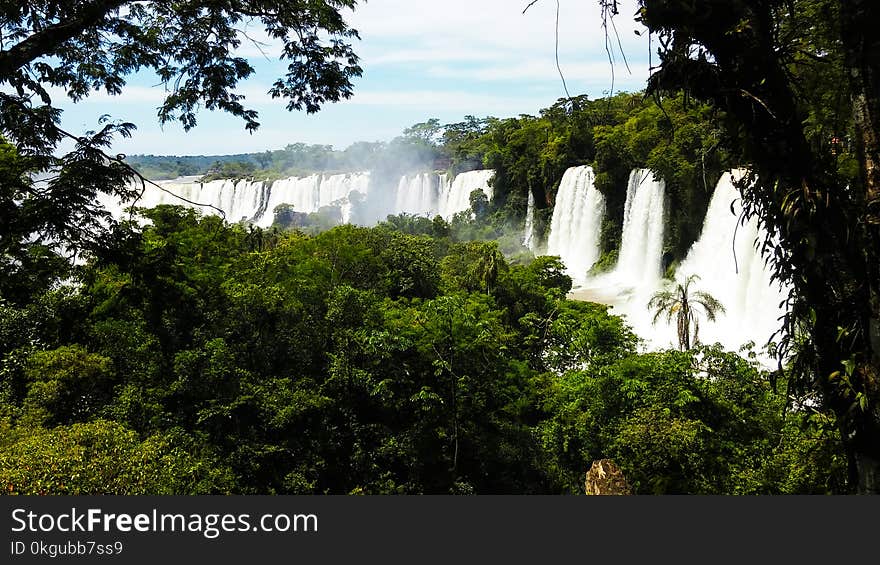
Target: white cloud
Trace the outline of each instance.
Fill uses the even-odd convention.
[[[278,63],[279,41],[268,38],[259,25],[251,25],[246,33],[263,47],[244,38],[237,54],[250,58],[258,73],[236,90],[246,96],[245,105],[258,109],[263,126],[255,136],[243,134],[241,121],[217,112],[200,112],[198,127],[186,134],[172,124],[160,130],[154,115],[166,94],[162,86],[151,87],[156,78],[135,77],[120,97],[97,92],[81,104],[64,103],[66,120],[77,125],[94,123],[94,115],[107,113],[139,123],[135,139],[120,141],[124,152],[191,153],[230,153],[274,147],[297,141],[345,146],[357,140],[390,139],[412,124],[434,116],[450,122],[467,115],[502,117],[537,112],[564,95],[555,60],[557,47],[556,0],[540,0],[523,15],[522,11],[530,0],[362,0],[346,19],[360,34],[363,40],[353,42],[365,74],[355,82],[355,96],[349,101],[325,105],[317,115],[284,112],[284,100],[272,99],[267,92],[276,75],[284,73],[284,65]],[[607,62],[606,39],[617,52],[617,38],[604,35],[597,0],[560,0],[558,48],[560,64],[571,94],[600,96],[611,88],[611,68]],[[622,0],[616,26],[633,74],[629,74],[616,55],[614,89],[641,89],[647,76],[647,40],[632,33],[637,27],[632,18],[638,0]],[[60,90],[52,94],[59,103],[66,98]]]
[[[461,79],[473,81],[556,81],[560,79],[558,70],[554,61],[532,59],[523,61],[480,67],[465,68],[458,66],[445,65],[429,67],[426,72],[431,76],[450,79]],[[648,75],[648,67],[641,65],[631,65],[629,72],[622,62],[612,65],[608,61],[586,62],[559,62],[566,81],[591,83],[599,83],[610,80],[613,72],[615,78],[627,82],[644,82]]]
[[[552,0],[540,0],[523,15],[522,10],[529,2],[522,0],[445,0],[441,2],[405,0],[370,0],[359,5],[349,19],[351,24],[360,30],[364,46],[395,44],[409,50],[422,45],[440,45],[447,49],[479,52],[485,49],[503,50],[510,56],[554,53],[556,44],[556,2]],[[560,14],[558,36],[560,53],[579,54],[590,60],[605,49],[605,36],[597,0],[560,0]],[[644,41],[633,33],[633,29],[642,29],[632,19],[636,6],[636,0],[621,0],[620,13],[615,19],[615,26],[626,51],[637,51]],[[612,35],[611,39],[616,46],[617,39]]]
[[[409,90],[405,91],[358,91],[351,100],[341,103],[343,105],[382,106],[402,107],[400,106],[423,107],[433,112],[442,111],[456,111],[477,114],[479,109],[493,109],[497,111],[516,110],[539,102],[542,98],[535,97],[531,98],[511,96],[499,96],[490,92],[460,91]]]
[[[476,50],[460,48],[447,48],[437,45],[431,46],[427,45],[419,48],[402,49],[379,51],[375,54],[368,52],[363,55],[364,63],[369,67],[400,64],[418,64],[434,62],[489,62],[501,59],[510,59],[509,55],[502,51]]]

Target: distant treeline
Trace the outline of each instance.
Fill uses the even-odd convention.
[[[646,97],[643,93],[622,93],[613,97],[591,100],[585,96],[563,99],[533,115],[505,118],[465,116],[460,123],[441,124],[436,117],[412,126],[390,142],[358,142],[341,151],[327,145],[291,144],[282,149],[257,153],[221,156],[130,156],[127,160],[143,174],[153,179],[172,178],[184,175],[204,175],[202,179],[227,178],[273,179],[322,172],[370,171],[378,182],[394,182],[402,174],[428,170],[445,170],[452,174],[479,168],[495,169],[493,197],[487,220],[494,231],[505,232],[522,227],[529,191],[535,196],[537,238],[540,243],[547,237],[558,185],[567,167],[589,164],[596,168],[596,185],[606,198],[607,210],[602,230],[602,254],[597,269],[614,264],[620,243],[628,177],[633,168],[648,167],[665,180],[669,214],[664,244],[665,264],[672,266],[684,256],[699,234],[712,191],[722,171],[740,164],[731,162],[721,144],[721,115],[680,95],[663,98]]]
[[[226,155],[173,156],[137,155],[127,156],[127,162],[146,177],[155,180],[173,179],[181,176],[204,175],[208,181],[212,178],[279,178],[325,172],[345,172],[381,169],[384,162],[396,172],[416,168],[423,168],[444,165],[436,161],[432,149],[403,136],[391,142],[358,142],[343,150],[336,150],[330,145],[289,144],[285,148],[257,153]]]

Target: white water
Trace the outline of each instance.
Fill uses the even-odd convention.
[[[665,181],[656,177],[647,169],[633,169],[628,181],[620,248],[615,268],[610,272],[591,277],[582,284],[582,289],[593,296],[595,300],[613,305],[617,314],[625,315],[637,334],[651,341],[653,335],[666,335],[665,327],[659,334],[652,324],[653,314],[645,308],[653,293],[660,289],[662,274],[662,256],[665,222]]]
[[[494,175],[494,170],[487,169],[464,172],[457,175],[450,184],[445,175],[441,175],[441,182],[438,200],[438,212],[445,220],[450,221],[455,214],[470,209],[470,193],[474,190],[481,189],[490,201],[493,197],[493,188],[488,184]]]
[[[404,175],[399,182],[396,194],[394,211],[397,215],[403,213],[430,217],[437,213],[439,185],[439,178],[437,174],[422,173],[410,176]]]
[[[587,272],[599,257],[599,249],[601,226],[605,211],[605,198],[595,187],[593,169],[588,166],[571,167],[565,172],[557,192],[548,241],[547,255],[559,256],[566,266],[568,275],[573,279],[575,286],[581,286],[587,279]]]
[[[291,177],[273,182],[218,180],[202,183],[196,178],[184,178],[158,182],[159,187],[147,183],[143,196],[137,202],[137,206],[148,208],[163,204],[171,204],[196,207],[206,214],[219,214],[221,209],[229,222],[248,221],[265,228],[271,226],[274,220],[274,209],[281,204],[289,204],[296,212],[313,213],[326,206],[339,206],[343,223],[352,223],[355,219],[355,201],[373,200],[368,207],[375,210],[385,210],[390,214],[405,213],[430,217],[439,214],[449,221],[455,213],[470,209],[470,191],[481,188],[491,201],[493,192],[489,182],[494,174],[494,170],[477,170],[460,174],[449,183],[446,173],[424,173],[402,177],[396,188],[389,190],[370,189],[370,172],[335,174],[315,174],[304,177]],[[102,194],[100,200],[115,218],[122,217],[126,203],[120,203]]]
[[[661,279],[661,259],[663,235],[663,180],[647,180],[645,170],[636,170],[631,173],[628,189],[621,248],[617,267],[610,273],[588,278],[577,287],[574,296],[611,305],[613,313],[624,315],[637,334],[644,338],[651,349],[678,347],[674,322],[668,325],[663,317],[653,324],[654,312],[646,308],[651,295],[665,286],[680,283],[693,273],[700,278],[692,283],[690,290],[707,292],[722,303],[726,311],[718,314],[715,323],[701,318],[698,338],[703,343],[720,343],[729,350],[738,350],[742,345],[753,341],[759,351],[781,325],[779,319],[784,313],[783,302],[788,292],[771,281],[771,273],[755,244],[764,241],[765,234],[753,219],[737,227],[740,211],[739,194],[733,183],[744,174],[739,170],[723,175],[718,184],[709,205],[701,234],[677,269],[674,284]],[[771,359],[758,351],[758,358],[766,367],[771,365]]]
[[[631,172],[628,184],[620,251],[613,275],[619,280],[637,287],[655,287],[662,276],[661,266],[664,231],[664,208],[665,182],[661,179],[655,179],[653,173],[647,169],[636,169]]]
[[[134,204],[139,207],[150,208],[163,204],[176,204],[192,206],[176,196],[205,205],[202,208],[205,214],[219,214],[221,209],[229,222],[234,222],[244,219],[252,222],[259,217],[258,211],[261,203],[268,197],[265,183],[258,181],[248,181],[216,180],[201,184],[188,179],[158,182],[163,189],[147,184],[140,199]],[[99,199],[106,208],[116,217],[122,217],[124,207],[128,205],[113,201],[107,194],[100,194]]]
[[[530,189],[528,194],[527,209],[524,228],[524,233],[522,245],[530,250],[535,251],[536,244],[535,239],[535,228],[534,224],[535,208],[535,201],[533,192]]]
[[[269,199],[264,211],[253,220],[259,227],[270,227],[274,220],[274,209],[281,204],[289,204],[296,212],[313,213],[325,206],[337,205],[341,207],[343,222],[349,222],[351,214],[350,197],[354,191],[364,195],[368,194],[369,172],[347,174],[325,175],[314,174],[304,178],[292,177],[276,181],[269,186]],[[227,216],[229,221],[236,221],[240,218]]]
[[[709,206],[701,235],[677,270],[676,281],[683,281],[688,275],[695,274],[701,278],[692,284],[708,292],[721,302],[727,312],[714,323],[701,324],[700,340],[705,343],[719,342],[733,349],[752,339],[760,349],[781,325],[779,319],[785,311],[781,304],[789,293],[771,280],[771,272],[758,250],[766,235],[754,218],[737,227],[742,208],[739,202],[739,194],[733,183],[745,174],[741,169],[722,175]]]

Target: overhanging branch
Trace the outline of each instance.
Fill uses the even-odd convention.
[[[6,79],[19,69],[40,57],[48,55],[61,44],[73,38],[102,20],[109,12],[126,4],[129,0],[105,0],[88,3],[80,10],[76,17],[47,27],[35,33],[6,51],[0,52],[0,80]]]

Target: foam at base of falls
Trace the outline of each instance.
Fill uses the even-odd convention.
[[[727,349],[735,351],[748,342],[755,344],[759,362],[768,368],[774,364],[770,357],[760,351],[781,325],[780,318],[785,312],[783,304],[788,291],[771,281],[771,272],[756,246],[766,237],[754,218],[737,228],[741,206],[737,205],[739,194],[733,182],[743,176],[743,171],[738,170],[723,174],[717,185],[706,214],[701,234],[677,269],[674,284],[659,278],[659,265],[663,234],[654,224],[655,218],[646,222],[654,228],[641,229],[641,239],[635,238],[634,222],[642,222],[652,213],[647,204],[637,206],[638,194],[628,190],[628,227],[633,227],[632,238],[624,237],[617,269],[611,273],[589,278],[573,296],[612,305],[612,313],[624,316],[639,336],[645,339],[649,349],[678,348],[674,315],[671,323],[667,323],[664,315],[653,324],[654,313],[647,305],[654,292],[680,284],[690,275],[695,274],[700,278],[692,283],[690,290],[706,292],[723,304],[725,312],[717,314],[716,322],[710,322],[701,316],[698,336],[701,343],[719,343]],[[659,195],[655,194],[645,200],[655,200]]]

